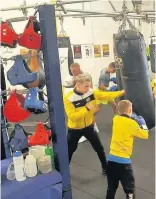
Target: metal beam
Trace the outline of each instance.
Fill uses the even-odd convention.
[[[91,11],[76,9],[66,9],[67,12],[74,12],[78,13],[91,14],[95,14],[99,15],[102,14],[106,14],[110,15],[115,16],[119,15],[119,13],[108,13],[95,11]],[[57,10],[56,8],[56,11],[60,11],[62,10],[58,8]]]
[[[83,18],[81,17],[90,18],[88,17],[96,18],[107,17],[111,17],[107,15],[88,15],[82,16],[84,15],[76,16],[69,15],[69,17],[78,18]],[[141,20],[145,20],[146,18],[143,16],[130,16],[127,18],[132,19]],[[148,17],[150,18],[147,17],[147,20],[149,20],[153,22],[155,21],[155,18],[153,17]],[[65,17],[67,17],[66,14]],[[121,16],[120,14],[119,16]]]
[[[26,9],[35,8],[41,5],[50,5],[53,3],[42,3],[40,4],[32,4],[24,6],[24,5],[12,7],[1,8],[1,11],[6,11],[15,10],[19,10]],[[80,0],[80,1],[78,0],[76,1],[71,1],[57,2],[56,4],[57,6],[71,4],[75,4],[84,3],[98,1],[100,0]]]
[[[117,11],[116,10],[112,2],[110,1],[112,0],[110,0],[108,1],[111,6],[113,10],[113,11]]]

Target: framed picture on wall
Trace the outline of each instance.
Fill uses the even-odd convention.
[[[93,58],[94,56],[93,51],[94,53],[93,49],[93,45],[82,45],[82,50],[83,54],[86,59]]]
[[[102,45],[103,58],[104,57],[108,57],[110,55],[109,48],[109,44],[106,44]]]
[[[100,58],[101,56],[101,45],[94,45],[94,54],[95,58]]]
[[[82,59],[82,54],[81,45],[73,45],[74,59]]]

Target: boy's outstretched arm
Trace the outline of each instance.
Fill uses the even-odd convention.
[[[94,93],[95,98],[98,100],[106,100],[111,101],[115,99],[116,98],[118,98],[124,95],[125,95],[125,91],[124,90],[120,91],[110,92],[105,91],[101,92],[100,90],[100,92],[97,90],[95,90]]]

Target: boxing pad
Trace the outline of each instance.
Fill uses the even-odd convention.
[[[43,95],[41,100],[41,92],[39,96],[39,88],[30,88],[28,92],[27,93],[24,105],[25,110],[29,110],[29,111],[34,113],[36,114],[45,113],[47,110],[47,105],[44,101]]]
[[[23,33],[19,35],[18,44],[21,46],[23,46],[29,49],[34,49],[39,50],[41,47],[41,35],[39,33],[40,30],[39,23],[36,18],[37,17],[32,16],[31,17],[30,16],[27,24],[25,28]]]
[[[4,22],[1,22],[0,27],[1,30],[0,41],[1,46],[6,46],[11,48],[15,48],[17,44],[18,36],[13,28],[11,23],[8,21]]]
[[[40,56],[42,56],[42,55],[41,51],[40,53],[36,50],[29,50],[21,49],[21,54],[24,58],[28,66],[32,72],[37,72],[37,80],[31,83],[23,84],[24,87],[28,88],[39,87],[41,90],[45,85],[46,81],[45,80],[45,74],[42,62]]]
[[[114,85],[110,87],[109,91],[117,91],[118,89],[117,85]]]
[[[32,135],[31,134],[26,132],[22,126],[18,124],[16,124],[14,128],[14,129],[10,135],[10,137],[9,144],[12,150],[12,152],[21,151],[23,152],[24,151],[28,149],[28,138],[27,140],[28,135]]]
[[[22,56],[16,56],[16,58],[13,66],[9,69],[7,73],[7,77],[11,85],[19,85],[24,84],[35,81],[37,78],[37,72],[31,72]]]
[[[28,136],[28,142],[29,146],[42,145],[48,145],[50,143],[51,135],[51,131],[49,127],[45,125],[41,122],[38,122],[36,128],[35,132],[32,136]]]
[[[14,91],[10,94],[10,96],[6,102],[4,106],[4,107],[3,111],[4,115],[9,122],[12,122],[17,123],[22,121],[26,119],[30,116],[30,112],[26,111],[24,108],[24,103],[25,99],[23,95],[19,94],[16,93],[16,90]]]

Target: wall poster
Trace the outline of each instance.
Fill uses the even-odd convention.
[[[101,56],[101,45],[94,45],[94,52],[95,58],[100,58]]]
[[[110,55],[109,50],[109,44],[106,44],[102,45],[103,58],[104,57],[108,57]]]
[[[93,58],[93,45],[83,45],[83,50],[85,58]]]
[[[73,45],[74,59],[82,59],[82,56],[81,45]]]

